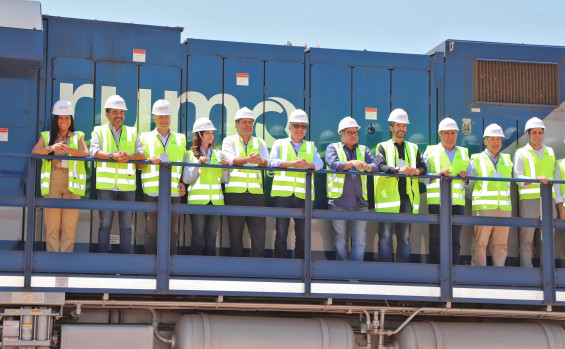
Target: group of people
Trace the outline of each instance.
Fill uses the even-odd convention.
[[[50,131],[43,132],[32,152],[36,154],[69,156],[69,160],[43,160],[41,174],[41,193],[44,197],[77,199],[85,195],[86,173],[84,161],[73,161],[72,157],[91,157],[110,161],[96,162],[96,189],[100,200],[135,201],[136,170],[141,169],[141,182],[145,201],[157,203],[159,192],[159,165],[163,162],[179,162],[223,165],[227,167],[171,166],[171,201],[177,204],[186,193],[188,204],[211,205],[266,206],[261,167],[310,169],[319,170],[325,166],[314,143],[305,139],[309,122],[308,115],[298,108],[289,117],[289,137],[275,141],[270,152],[264,140],[253,135],[255,116],[249,108],[241,108],[235,115],[236,134],[223,138],[221,150],[217,149],[214,140],[215,125],[206,118],[199,118],[194,122],[192,146],[187,150],[185,135],[170,130],[172,107],[165,99],[154,102],[152,112],[155,130],[138,135],[135,128],[124,126],[126,103],[119,95],[107,98],[104,108],[108,123],[94,128],[88,149],[82,132],[75,130],[73,105],[68,101],[60,100],[54,104]],[[500,125],[492,124],[485,128],[483,136],[485,151],[469,156],[467,149],[456,145],[459,128],[452,118],[444,118],[438,126],[439,144],[428,146],[422,156],[416,144],[405,140],[409,118],[403,109],[394,109],[388,119],[392,138],[377,145],[374,155],[368,147],[358,143],[360,126],[352,117],[343,117],[338,126],[340,141],[328,145],[325,154],[326,168],[336,171],[327,175],[328,209],[345,212],[369,212],[367,179],[374,178],[375,212],[418,214],[420,207],[420,180],[426,184],[429,213],[438,214],[440,209],[440,180],[418,178],[426,173],[452,177],[452,215],[464,215],[466,190],[472,193],[472,211],[475,216],[511,217],[512,211],[509,181],[467,181],[465,177],[526,178],[538,181],[518,183],[520,217],[540,218],[540,184],[547,184],[549,179],[560,179],[565,167],[565,160],[557,161],[553,150],[543,144],[544,126],[542,119],[532,118],[526,124],[525,131],[529,138],[528,144],[515,152],[514,161],[501,151],[504,134]],[[364,261],[367,221],[333,219],[330,223],[337,260]],[[73,252],[78,209],[46,208],[45,215],[47,252]],[[251,239],[251,257],[264,257],[265,250],[266,217],[228,216],[231,256],[244,256],[242,237],[246,223]],[[302,171],[276,171],[270,194],[278,208],[305,208],[307,174]],[[490,238],[493,266],[504,266],[508,251],[507,244],[509,227],[475,226],[472,265],[486,265],[486,249]],[[393,262],[393,234],[397,233],[396,262],[410,262],[410,223],[379,222],[378,262]],[[191,214],[192,232],[190,252],[197,255],[214,255],[220,215]],[[99,210],[100,224],[98,235],[98,252],[110,252],[110,232],[115,211]],[[288,258],[287,240],[290,218],[276,218],[275,258]],[[120,253],[131,253],[132,212],[119,211]],[[157,253],[157,212],[148,212],[146,218],[144,242],[146,253]],[[531,268],[534,228],[520,228],[520,264]],[[440,263],[440,230],[438,224],[431,224],[429,230],[429,254],[431,263]],[[295,258],[304,258],[305,222],[304,218],[295,218]],[[459,264],[461,225],[452,227],[452,255],[454,264]],[[178,241],[178,214],[172,213],[170,248],[174,254]],[[560,185],[553,188],[555,214],[565,217]],[[366,176],[366,172],[381,172],[406,176]],[[151,164],[132,164],[129,160],[148,160]],[[314,199],[314,181],[310,198]],[[348,231],[351,237],[350,249]]]

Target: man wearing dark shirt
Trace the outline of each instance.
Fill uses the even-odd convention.
[[[393,138],[378,145],[376,151],[376,160],[379,165],[378,171],[390,174],[401,173],[410,176],[424,175],[428,171],[416,144],[404,141],[404,137],[409,123],[407,112],[401,109],[394,109],[388,119]],[[376,212],[403,213],[412,213],[417,214],[419,211],[420,195],[418,179],[409,177],[397,177],[375,176],[375,208]],[[409,262],[410,252],[410,243],[409,239],[411,223],[379,222],[378,262],[392,262],[392,238],[393,230],[396,229],[397,242],[396,261],[405,263]]]
[[[325,157],[326,162],[330,169],[340,172],[344,171],[369,172],[377,171],[378,167],[368,147],[358,144],[359,132],[360,127],[354,119],[348,116],[340,121],[338,129],[342,142],[333,143],[327,146]],[[367,192],[367,176],[358,174],[351,175],[337,174],[327,175],[327,188],[329,209],[339,211],[368,211]],[[366,241],[366,221],[331,220],[334,244],[336,251],[336,260],[346,260],[363,261]],[[351,258],[349,258],[347,232],[349,223],[351,230]]]

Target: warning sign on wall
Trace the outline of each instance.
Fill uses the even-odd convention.
[[[0,141],[8,142],[8,128],[0,128]]]
[[[236,85],[241,86],[249,86],[249,74],[247,73],[237,73],[236,76]]]
[[[145,62],[146,60],[146,50],[138,49],[133,49],[133,61],[136,62]]]
[[[373,108],[367,107],[365,109],[365,119],[368,120],[377,120],[377,108]]]

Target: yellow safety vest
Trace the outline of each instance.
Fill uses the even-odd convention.
[[[246,190],[253,194],[263,194],[263,187],[261,171],[253,170],[230,169],[230,179],[226,186],[225,193],[244,193]],[[259,138],[251,136],[246,149],[238,134],[228,137],[229,140],[233,145],[236,152],[236,157],[245,157],[252,153],[260,153],[260,146],[263,140]],[[255,167],[258,165],[254,164],[251,166]]]
[[[531,178],[535,178],[539,176],[543,176],[549,179],[553,179],[554,177],[555,162],[556,160],[554,152],[552,148],[544,146],[543,159],[540,159],[533,150],[523,147],[516,151],[516,156],[521,156],[524,160],[524,176]],[[540,183],[530,183],[529,187],[522,186],[518,183],[519,200],[529,199],[538,199],[541,197],[540,188]],[[552,196],[555,200],[555,192],[553,188]]]
[[[375,212],[385,212],[398,213],[400,210],[400,194],[398,188],[399,177],[375,176]],[[419,213],[420,200],[420,196],[418,178],[410,178],[406,177],[406,192],[409,196],[412,207],[412,212],[415,214]],[[378,154],[378,149],[381,145],[385,152],[387,166],[398,166],[399,155],[392,139],[382,143],[376,146],[376,154]],[[418,149],[416,144],[405,141],[404,154],[405,164],[416,168]]]
[[[131,163],[103,162],[96,162],[96,189],[103,190],[110,190],[117,186],[120,191],[136,191],[136,185],[135,164]],[[109,125],[96,126],[91,134],[97,134],[101,143],[101,151],[108,153],[112,153],[115,151],[125,151],[129,154],[135,154],[135,145],[137,137],[137,131],[132,127],[122,126],[120,138],[117,146],[112,132]]]
[[[327,194],[328,198],[339,198],[343,193],[344,183],[346,174],[340,174],[336,173],[334,174],[327,174]],[[343,148],[343,142],[338,142],[336,143],[332,143],[337,152],[340,162],[347,162],[347,157]],[[363,200],[368,200],[367,183],[367,175],[361,175],[362,189]],[[365,161],[365,157],[366,147],[362,145],[357,145],[356,154],[358,159],[356,160]]]
[[[166,152],[157,131],[151,132],[143,133],[141,136],[143,146],[147,158],[154,156],[159,156],[163,153],[169,154],[169,162],[183,162],[186,150],[186,139],[185,135],[171,131]],[[143,192],[147,194],[159,193],[159,165],[148,165],[141,170],[141,177]],[[172,166],[171,171],[171,194],[179,195],[179,190],[178,185],[180,181],[182,173],[182,166]]]
[[[210,202],[215,205],[224,205],[224,198],[221,185],[222,172],[222,168],[210,168],[200,167],[199,169],[200,173],[196,181],[189,186],[187,204],[199,204],[204,205]],[[210,164],[221,164],[221,154],[219,150],[213,149]],[[193,151],[189,150],[190,161],[193,163],[198,163],[199,161],[194,155]]]
[[[287,197],[293,194],[298,198],[305,199],[306,182],[306,173],[301,172],[281,171],[276,171],[275,174],[272,185],[271,196],[276,197]],[[309,141],[303,141],[297,156],[291,138],[288,138],[276,141],[274,147],[279,146],[279,158],[283,161],[293,161],[298,158],[302,158],[309,162],[313,162],[315,147],[314,143]],[[314,199],[314,181],[312,175],[312,180],[311,195],[313,201]]]
[[[86,174],[85,163],[81,161],[68,160],[68,190],[77,195],[85,196],[86,180]],[[45,196],[49,194],[51,169],[52,162],[43,158],[42,162],[40,182],[41,186],[41,195]],[[80,131],[76,131],[73,137],[70,137],[69,148],[78,149],[79,145],[79,140],[84,137],[84,133]],[[43,136],[45,143],[45,147],[47,147],[49,142],[49,131],[45,131],[40,134]]]
[[[450,170],[452,175],[457,175],[462,171],[466,171],[469,163],[468,150],[467,148],[456,146],[456,151],[452,164],[445,150],[445,148],[440,144],[433,146],[428,146],[426,153],[428,155],[429,167],[429,173],[437,173],[442,169],[447,168]],[[463,180],[452,180],[452,199],[454,204],[457,205],[465,206],[465,189]],[[436,180],[427,184],[427,204],[440,204],[440,180]]]
[[[475,181],[472,196],[472,211],[483,210],[493,210],[499,208],[504,211],[511,211],[512,207],[510,193],[510,183],[499,181]],[[513,165],[509,154],[500,154],[496,169],[486,151],[478,154],[473,154],[471,158],[477,173],[477,177],[493,177],[493,173],[498,172],[502,178],[511,178]]]

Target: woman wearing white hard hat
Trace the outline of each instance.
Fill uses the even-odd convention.
[[[80,157],[88,157],[88,149],[85,142],[83,132],[75,131],[73,116],[74,112],[72,104],[65,100],[59,100],[54,104],[50,131],[42,132],[39,140],[32,150],[32,154]],[[62,160],[49,160],[43,159],[41,173],[41,195],[47,198],[54,198],[77,199],[85,195],[86,175],[84,161]],[[48,252],[73,252],[75,238],[75,234],[79,213],[78,209],[44,208],[46,231],[46,247]]]
[[[193,167],[189,166],[184,169],[183,182],[189,185],[187,203],[205,205],[224,205],[224,199],[221,184],[227,182],[230,173],[226,169],[203,167]],[[214,133],[216,129],[211,121],[205,118],[199,118],[194,122],[193,130],[194,134],[193,145],[187,153],[187,162],[206,164],[227,164],[227,160],[222,160],[221,152],[215,148]],[[217,215],[191,214],[192,231],[191,246],[191,255],[215,255],[217,230],[221,216]]]

